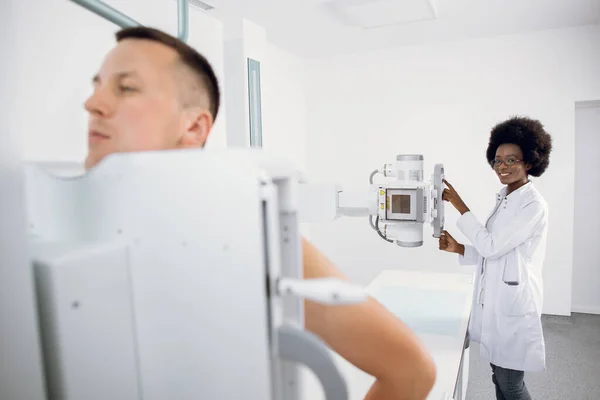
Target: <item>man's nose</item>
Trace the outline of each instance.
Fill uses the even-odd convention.
[[[101,89],[96,89],[84,103],[84,107],[90,114],[98,116],[107,116],[110,112],[110,100],[105,90]]]

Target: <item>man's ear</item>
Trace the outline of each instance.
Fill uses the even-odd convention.
[[[200,110],[196,109],[187,111],[183,122],[184,126],[183,128],[184,132],[180,140],[180,146],[186,148],[195,148],[202,147],[206,141],[208,136],[209,135],[213,125],[213,121],[212,116],[208,110],[202,109]]]

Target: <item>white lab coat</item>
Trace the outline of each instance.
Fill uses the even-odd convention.
[[[458,219],[458,227],[473,245],[465,245],[465,254],[458,257],[462,265],[476,265],[473,305],[469,329],[470,339],[481,344],[480,355],[497,366],[522,371],[543,371],[545,367],[545,343],[542,330],[541,319],[543,295],[542,270],[545,256],[548,219],[548,205],[531,181],[506,197],[506,186],[497,196],[496,206],[484,227],[470,211],[464,214]]]

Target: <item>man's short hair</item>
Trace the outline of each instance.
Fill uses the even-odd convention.
[[[212,67],[205,57],[183,41],[157,29],[140,26],[135,27],[125,28],[116,33],[117,42],[127,39],[143,39],[161,43],[176,51],[182,64],[189,68],[207,92],[209,103],[209,109],[214,121],[218,114],[220,103],[220,90],[217,78]]]

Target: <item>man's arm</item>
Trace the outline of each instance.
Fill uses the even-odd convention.
[[[307,329],[316,334],[345,359],[360,369],[376,378],[375,383],[364,400],[425,400],[435,381],[435,365],[425,349],[414,334],[395,316],[374,299],[370,297],[367,302],[354,305],[328,306],[305,300],[305,315]],[[304,278],[338,277],[345,279],[342,273],[321,253],[309,241],[302,239]]]

